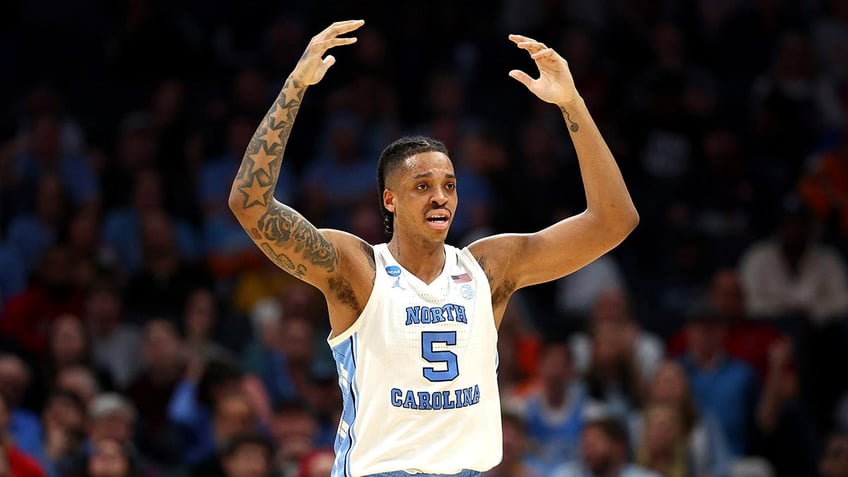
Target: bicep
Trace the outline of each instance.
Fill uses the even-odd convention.
[[[246,214],[239,215],[238,219],[256,245],[277,266],[296,277],[321,288],[331,274],[339,269],[339,255],[337,246],[330,240],[324,232],[319,230],[299,213],[290,207],[274,200],[267,209]]]
[[[516,289],[532,285],[556,280],[581,268],[606,253],[620,243],[622,239],[615,234],[605,232],[603,225],[588,214],[583,213],[571,217],[533,234],[505,234],[484,239],[469,246],[476,256],[485,255],[488,263],[497,268],[491,271],[493,276],[502,276],[504,281],[514,282]]]

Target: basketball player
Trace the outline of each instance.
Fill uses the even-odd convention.
[[[260,249],[280,268],[321,290],[326,298],[332,332],[328,339],[335,357],[345,407],[336,437],[333,476],[431,474],[473,476],[496,465],[501,457],[500,405],[496,380],[496,332],[511,294],[522,287],[554,280],[582,267],[619,244],[635,227],[639,218],[615,162],[576,89],[565,60],[542,43],[520,35],[509,35],[517,47],[527,51],[541,72],[537,80],[516,69],[508,73],[542,100],[560,108],[579,157],[588,209],[536,233],[500,235],[482,239],[461,250],[444,243],[457,207],[457,180],[451,160],[442,143],[428,138],[403,138],[388,146],[380,156],[377,175],[390,242],[374,246],[343,231],[316,228],[296,211],[272,198],[292,125],[308,87],[319,82],[335,61],[327,50],[356,42],[356,38],[341,36],[363,26],[362,20],[336,22],[313,37],[248,146],[229,197],[230,208]]]

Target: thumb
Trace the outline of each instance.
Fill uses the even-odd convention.
[[[532,81],[531,77],[524,72],[519,70],[512,70],[509,72],[509,76],[523,84],[523,85],[529,89]]]
[[[323,78],[323,76],[330,67],[336,62],[335,57],[331,55],[327,55],[326,57],[322,59],[321,75]]]

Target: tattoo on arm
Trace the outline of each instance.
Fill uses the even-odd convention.
[[[570,118],[570,114],[565,107],[560,107],[560,109],[566,120],[569,124],[569,126],[572,132],[577,132],[579,129],[579,125]]]
[[[360,245],[361,250],[367,259],[372,270],[376,270],[376,266],[373,247],[364,242],[363,241]]]
[[[305,86],[290,78],[285,83],[281,92],[253,136],[248,146],[236,177],[235,189],[243,195],[242,207],[246,209],[253,207],[268,207],[272,201],[273,192],[279,175],[285,148],[305,91]]]
[[[515,290],[516,286],[515,282],[511,280],[505,280],[498,282],[495,281],[491,272],[487,266],[487,261],[485,257],[478,257],[477,259],[478,263],[485,273],[489,281],[492,297],[492,304],[495,308],[509,298]]]
[[[329,272],[335,271],[339,262],[339,258],[334,246],[322,236],[314,226],[291,208],[277,202],[270,205],[265,213],[257,221],[258,229],[264,239],[277,247],[290,247],[293,254],[298,254],[312,265],[324,269]],[[297,269],[300,273],[294,275],[301,276],[306,270],[305,266],[303,270]],[[285,270],[292,270],[292,267],[284,266]],[[287,258],[283,254],[282,258]]]

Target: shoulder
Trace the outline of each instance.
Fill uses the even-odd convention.
[[[500,234],[478,240],[467,246],[468,250],[483,270],[489,281],[492,294],[492,302],[494,306],[504,303],[518,287],[516,281],[508,275],[507,271],[513,267],[513,261],[521,255],[521,251],[526,243],[527,236],[522,234]]]
[[[375,251],[373,246],[359,237],[350,233],[334,229],[320,229],[320,232],[328,242],[332,244],[336,252],[339,256],[340,260],[349,260],[355,262],[363,262],[370,265],[370,269],[374,269],[375,258]]]

